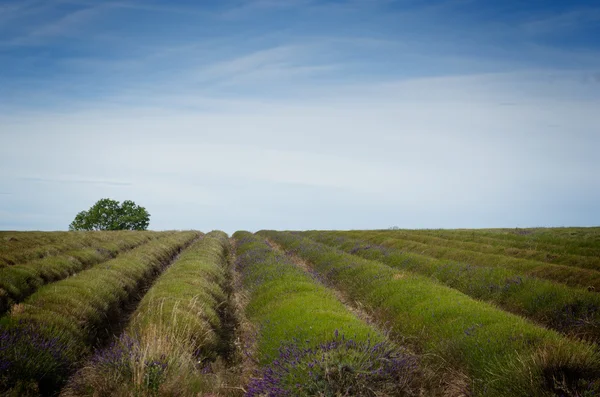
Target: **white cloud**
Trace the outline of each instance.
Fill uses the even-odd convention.
[[[185,227],[206,217],[223,216],[223,222],[234,225],[233,213],[248,211],[274,220],[293,208],[298,214],[315,212],[332,227],[349,222],[326,214],[342,199],[345,210],[375,207],[400,215],[408,210],[425,215],[428,208],[437,213],[457,213],[455,220],[493,205],[495,212],[535,205],[537,201],[567,194],[597,196],[600,192],[588,187],[600,170],[595,150],[600,144],[595,126],[600,125],[599,98],[569,99],[562,91],[579,87],[577,79],[548,80],[514,75],[491,75],[412,80],[369,87],[342,87],[334,94],[279,102],[229,101],[218,100],[212,105],[219,110],[201,114],[181,108],[181,103],[172,104],[170,97],[157,102],[154,110],[90,106],[90,110],[72,114],[30,114],[26,123],[21,117],[2,119],[1,184],[18,197],[42,189],[39,182],[14,179],[30,177],[54,180],[60,184],[45,184],[48,191],[66,191],[73,201],[54,203],[64,214],[112,192],[118,199],[134,198],[160,210],[156,217],[162,227]],[[102,184],[103,180],[131,184],[124,186]],[[433,219],[423,218],[424,224],[435,225]],[[285,215],[292,226],[294,217]],[[193,211],[192,219],[183,216]]]
[[[296,64],[303,58],[307,58],[310,51],[310,47],[305,45],[285,45],[264,49],[223,61],[218,61],[200,69],[195,74],[195,80],[208,81],[216,79],[221,79],[232,80],[238,79],[242,76],[251,80],[259,74],[263,75],[268,78],[274,75],[283,75],[288,76],[288,72],[293,74],[300,73],[309,73],[324,70],[328,70],[329,66],[301,65]]]

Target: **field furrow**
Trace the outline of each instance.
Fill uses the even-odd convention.
[[[422,374],[417,358],[388,341],[385,336],[352,314],[335,296],[331,291],[294,264],[291,259],[271,249],[263,239],[246,232],[235,232],[234,237],[237,241],[237,256],[236,269],[240,272],[244,289],[249,296],[245,314],[258,330],[255,357],[262,370],[247,388],[247,396],[355,396],[400,395],[405,396],[418,395],[423,386],[421,382]]]
[[[135,298],[139,289],[153,280],[182,248],[198,237],[198,232],[179,232],[150,242],[103,264],[83,271],[69,278],[43,287],[24,301],[12,307],[10,314],[0,320],[0,366],[3,370],[0,380],[0,393],[53,395],[64,383],[68,377],[89,354],[100,340],[107,337],[106,333],[111,321],[116,321],[124,305]]]
[[[555,332],[538,326],[520,317],[503,311],[490,304],[473,299],[456,290],[440,284],[426,277],[392,268],[381,263],[357,257],[292,233],[263,231],[258,234],[269,238],[311,263],[312,268],[353,299],[361,301],[377,314],[378,318],[391,326],[394,334],[411,342],[427,356],[440,357],[451,367],[469,374],[472,394],[479,396],[543,396],[561,392],[582,395],[590,390],[600,391],[600,359],[596,346],[590,343],[572,341]]]
[[[105,395],[181,395],[185,396],[200,395],[218,391],[220,385],[215,380],[215,376],[210,373],[210,364],[218,358],[225,360],[230,352],[232,343],[231,336],[225,334],[226,326],[222,320],[222,311],[227,306],[230,277],[227,258],[230,247],[226,233],[214,231],[208,234],[185,250],[157,280],[142,299],[124,333],[107,348],[96,353],[86,366],[77,372],[61,395],[66,396]]]
[[[360,239],[348,238],[347,234],[335,232],[307,232],[302,234],[316,241],[367,259],[378,261],[397,269],[418,273],[432,278],[471,297],[484,300],[498,305],[507,311],[527,317],[535,322],[571,336],[600,341],[600,295],[544,280],[520,275],[516,272],[500,267],[479,267],[446,260],[441,260],[392,248],[373,244]]]
[[[433,258],[456,261],[474,266],[499,267],[512,270],[521,274],[548,280],[574,287],[593,289],[600,291],[600,271],[520,259],[498,255],[486,254],[465,250],[427,244],[399,238],[391,238],[387,235],[374,232],[340,232],[351,236],[355,236],[367,242],[387,247],[428,256]]]
[[[168,236],[172,232],[156,232],[152,233],[141,233],[109,234],[110,238],[99,239],[92,247],[73,250],[24,263],[0,268],[0,315],[4,314],[12,305],[21,301],[44,285],[63,279],[80,271],[113,258],[119,254],[125,252],[159,237]]]

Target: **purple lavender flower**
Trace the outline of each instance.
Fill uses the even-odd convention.
[[[260,376],[250,382],[247,396],[268,396],[277,397],[292,396],[337,395],[370,396],[376,391],[383,394],[394,395],[416,395],[419,389],[415,386],[419,377],[418,362],[414,356],[402,353],[385,342],[373,343],[369,340],[363,341],[347,339],[336,330],[333,339],[312,347],[300,347],[297,341],[280,347],[279,357],[261,371]]]

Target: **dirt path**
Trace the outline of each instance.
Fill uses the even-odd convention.
[[[245,387],[256,373],[258,367],[254,360],[256,347],[255,345],[256,331],[252,325],[245,317],[245,309],[248,302],[248,298],[243,288],[240,273],[235,269],[236,259],[236,239],[230,238],[231,249],[228,255],[228,267],[230,272],[228,297],[227,322],[228,341],[230,345],[226,365],[219,370],[221,381],[217,393],[207,397],[215,397],[219,396],[236,397],[244,395],[246,391]]]

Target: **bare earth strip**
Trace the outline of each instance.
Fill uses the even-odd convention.
[[[226,395],[238,396],[246,393],[245,385],[247,385],[252,377],[258,371],[258,362],[253,358],[256,357],[257,341],[256,336],[258,332],[251,322],[245,317],[245,310],[249,300],[248,296],[243,287],[242,282],[241,275],[235,267],[236,261],[237,242],[234,238],[230,238],[232,249],[229,256],[230,266],[232,273],[232,283],[233,289],[231,298],[233,310],[237,317],[237,327],[235,330],[235,342],[239,363],[239,368],[234,369],[239,375],[239,379],[236,385],[229,385],[230,392]]]

